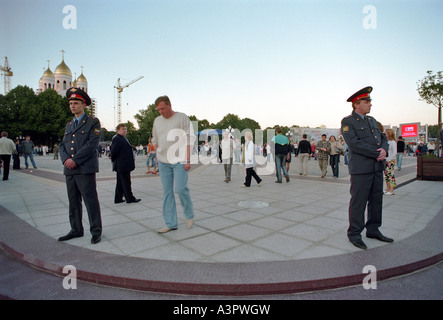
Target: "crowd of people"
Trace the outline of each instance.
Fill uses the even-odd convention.
[[[174,111],[168,96],[160,96],[154,103],[160,115],[154,120],[152,137],[147,146],[133,147],[126,137],[127,129],[125,124],[119,124],[111,143],[104,148],[100,144],[101,126],[97,118],[88,115],[83,111],[92,102],[87,93],[78,88],[70,88],[66,93],[73,118],[66,125],[64,137],[60,144],[54,146],[63,164],[69,202],[69,220],[72,230],[57,240],[64,241],[83,236],[82,213],[82,200],[85,203],[90,221],[91,243],[95,244],[101,241],[102,227],[100,205],[97,194],[96,175],[99,166],[98,157],[105,152],[111,159],[116,176],[115,203],[132,203],[142,201],[132,194],[130,173],[135,169],[135,156],[140,155],[147,156],[147,174],[159,172],[163,190],[163,216],[166,226],[157,231],[162,234],[178,228],[175,195],[177,193],[184,210],[187,228],[191,228],[194,222],[194,212],[188,184],[188,172],[191,168],[191,154],[197,154],[201,157],[214,157],[224,164],[225,182],[231,182],[232,163],[244,163],[246,175],[243,187],[250,187],[253,177],[259,186],[263,182],[255,170],[259,156],[275,163],[276,183],[282,183],[283,178],[290,183],[289,170],[292,159],[299,157],[299,175],[307,175],[307,165],[310,158],[316,159],[323,179],[326,175],[328,164],[331,168],[334,179],[339,177],[339,163],[342,155],[351,177],[348,237],[352,244],[361,249],[367,248],[361,238],[361,232],[366,228],[366,236],[385,242],[394,242],[391,238],[386,237],[380,232],[383,190],[383,176],[386,183],[385,195],[393,195],[396,182],[394,171],[396,165],[401,170],[403,156],[408,153],[409,148],[400,136],[397,140],[393,129],[385,129],[372,117],[367,115],[372,107],[370,95],[373,87],[366,87],[352,95],[347,101],[352,102],[353,112],[342,120],[340,137],[322,135],[320,141],[308,141],[305,134],[298,143],[292,143],[279,127],[275,128],[275,136],[265,145],[254,145],[252,132],[246,132],[244,145],[224,131],[222,140],[196,145],[189,118],[183,113]],[[34,158],[36,147],[28,135],[20,144],[7,138],[7,132],[2,131],[0,142],[0,157],[4,166],[3,180],[8,180],[10,159],[14,156],[14,169],[20,169],[20,164],[16,166],[15,161],[23,153],[27,169],[29,159],[33,167],[37,168]],[[432,140],[428,145],[418,144],[413,154],[435,153]],[[170,138],[171,132],[177,133],[178,141]],[[365,223],[366,207],[369,215]]]

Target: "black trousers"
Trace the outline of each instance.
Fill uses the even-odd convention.
[[[246,169],[246,176],[244,185],[248,187],[250,187],[252,178],[253,176],[257,183],[260,183],[262,180],[257,174],[254,169],[253,167]]]
[[[115,196],[114,201],[117,202],[122,201],[123,196],[124,196],[126,201],[131,201],[135,200],[135,196],[134,198],[132,191],[131,184],[130,172],[117,172],[116,181]]]
[[[2,162],[3,170],[3,180],[8,180],[9,176],[10,167],[10,163],[11,155],[7,155],[3,154],[4,155],[0,155],[1,160],[2,158],[3,164]]]
[[[382,223],[383,182],[383,172],[379,172],[364,174],[357,174],[351,175],[351,188],[350,186],[351,199],[349,205],[349,226],[347,233],[349,239],[360,239],[362,230],[366,227],[366,233],[372,235],[380,233],[379,228]],[[365,216],[366,206],[367,208],[367,220],[365,224]]]
[[[71,227],[71,232],[77,235],[83,235],[82,212],[82,199],[84,200],[88,215],[90,227],[90,231],[92,235],[101,235],[102,231],[101,211],[96,188],[96,177],[95,173],[89,174],[66,175],[67,192],[69,201],[69,219]]]
[[[19,154],[15,154],[11,155],[13,156],[13,169],[20,169],[20,158]]]

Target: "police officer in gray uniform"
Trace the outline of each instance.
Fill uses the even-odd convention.
[[[66,93],[71,111],[74,115],[74,118],[66,124],[64,137],[59,146],[60,158],[64,166],[64,174],[66,178],[67,191],[69,202],[69,219],[71,227],[71,231],[66,235],[59,238],[58,241],[64,241],[83,236],[82,213],[82,198],[84,201],[87,209],[92,237],[91,243],[95,244],[101,241],[102,227],[100,207],[96,187],[96,174],[99,170],[97,148],[99,143],[101,130],[99,120],[93,117],[87,115],[84,111],[86,107],[91,104],[91,100],[87,93],[80,89],[76,88],[69,88]]]
[[[383,179],[383,171],[385,167],[385,160],[389,148],[385,134],[381,132],[377,122],[373,117],[367,115],[370,111],[372,105],[370,95],[373,87],[365,87],[349,97],[347,101],[352,103],[353,110],[352,114],[344,118],[341,123],[341,131],[346,143],[349,148],[349,163],[348,167],[351,179],[351,187],[350,189],[351,197],[349,205],[349,227],[347,231],[348,238],[353,245],[362,249],[367,249],[366,244],[362,241],[361,233],[366,227],[366,237],[371,238],[386,242],[393,242],[393,239],[386,237],[379,231],[382,221]],[[365,224],[365,212],[367,206],[368,218]]]

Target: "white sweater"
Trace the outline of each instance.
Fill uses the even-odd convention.
[[[0,155],[11,155],[11,154],[16,152],[16,150],[15,143],[10,139],[6,137],[1,137],[0,140]]]
[[[256,166],[255,155],[254,150],[255,152],[255,147],[253,142],[251,141],[249,141],[245,146],[245,167],[248,168],[254,167]]]
[[[167,119],[162,116],[157,117],[154,121],[153,130],[152,143],[158,145],[156,154],[158,161],[169,164],[173,164],[186,161],[187,150],[187,146],[194,144],[195,138],[190,121],[186,114],[179,112],[175,112],[171,117]]]
[[[389,147],[388,152],[388,157],[386,157],[386,161],[388,162],[394,159],[396,159],[397,149],[397,144],[395,140],[388,140]]]

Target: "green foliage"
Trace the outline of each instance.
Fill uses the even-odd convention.
[[[134,116],[137,122],[139,128],[138,133],[139,131],[139,139],[137,135],[137,144],[147,145],[150,137],[152,136],[152,131],[153,125],[155,118],[161,114],[157,110],[154,104],[150,104],[147,108],[143,110],[139,110],[139,113]]]
[[[427,71],[427,76],[421,80],[419,80],[417,84],[418,86],[417,90],[419,95],[422,100],[429,104],[431,104],[438,108],[438,132],[442,131],[442,118],[443,96],[443,73],[441,70],[435,74],[431,71]],[[438,134],[437,146],[436,146],[439,151],[441,142]]]
[[[42,144],[51,145],[59,141],[63,135],[66,123],[72,118],[67,99],[57,94],[57,92],[51,89],[45,91],[37,96],[32,89],[26,86],[17,86],[4,96],[0,94],[0,129],[8,131],[10,137],[23,136],[29,134],[36,145]]]
[[[18,136],[24,136],[29,134],[36,145],[42,144],[51,146],[55,143],[59,142],[63,136],[66,124],[73,116],[70,110],[67,98],[59,95],[55,90],[51,89],[46,90],[40,94],[36,95],[32,89],[26,86],[18,86],[5,95],[0,95],[0,131],[4,130],[8,132],[9,137],[14,138]],[[152,135],[152,129],[155,118],[160,115],[154,104],[149,104],[146,109],[141,110],[134,116],[139,127],[138,131],[130,120],[126,123],[128,130],[127,139],[134,145],[146,145]],[[247,118],[242,119],[237,115],[229,113],[216,123],[211,123],[206,119],[199,120],[195,115],[189,116],[190,120],[198,123],[197,131],[208,129],[219,129],[224,130],[230,127],[235,129],[234,136],[239,138],[244,134],[244,130],[251,130],[255,136],[255,129],[261,129],[259,123],[253,119]],[[107,130],[103,127],[101,140],[106,141],[111,141],[116,132]],[[290,127],[282,127],[284,133],[288,132]],[[263,138],[266,144],[266,131],[263,136],[258,138]]]
[[[427,103],[441,108],[443,104],[443,74],[441,70],[435,74],[431,71],[427,71],[427,76],[421,80],[418,81],[418,86],[417,90],[419,95],[421,99]]]

